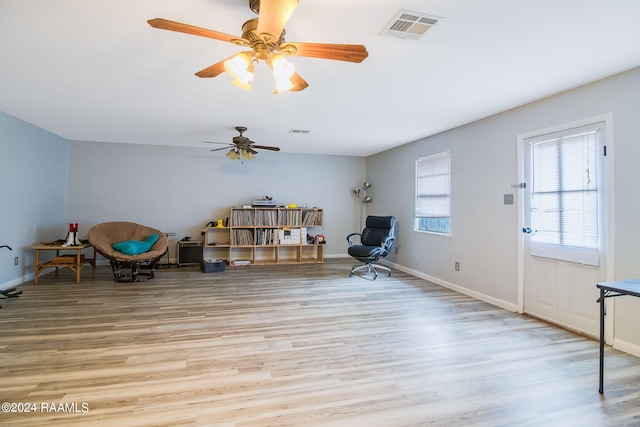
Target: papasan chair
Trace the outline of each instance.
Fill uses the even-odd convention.
[[[99,254],[110,260],[114,275],[114,282],[131,282],[147,280],[153,278],[156,264],[166,252],[168,247],[168,237],[159,230],[132,222],[121,222],[107,222],[96,225],[89,229],[87,235],[89,242]]]

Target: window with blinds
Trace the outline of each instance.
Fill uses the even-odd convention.
[[[416,161],[416,188],[415,211],[415,230],[446,234],[450,234],[450,152],[439,154],[421,158]]]
[[[531,152],[531,227],[533,231],[531,238],[531,255],[545,257],[595,266],[599,265],[599,219],[598,156],[603,124],[578,128],[533,138],[528,141]]]

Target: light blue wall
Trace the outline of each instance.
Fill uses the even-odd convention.
[[[33,254],[29,247],[36,242],[53,240],[65,237],[68,229],[68,222],[66,216],[68,156],[68,142],[62,138],[13,117],[0,112],[0,245],[9,245],[14,250],[0,249],[0,289],[5,289],[22,283],[29,275],[33,276]],[[19,256],[19,266],[14,266],[14,256]]]

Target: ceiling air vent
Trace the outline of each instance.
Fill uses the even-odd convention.
[[[310,133],[310,130],[300,129],[290,129],[289,133],[298,134],[306,134]]]
[[[400,10],[393,19],[392,18],[379,34],[389,35],[400,38],[419,39],[440,20],[444,18],[415,12]]]

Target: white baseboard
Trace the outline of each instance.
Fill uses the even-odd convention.
[[[513,312],[517,312],[517,304],[506,301],[480,293],[444,280],[437,278],[403,266],[391,263],[387,261],[380,262],[394,268],[436,284],[476,299]]]
[[[423,279],[441,286],[471,297],[481,301],[485,302],[512,312],[517,312],[517,304],[506,301],[489,296],[469,289],[423,273],[380,258],[379,263]],[[325,258],[351,258],[350,256],[342,254],[334,254],[330,255],[325,255]]]
[[[615,338],[614,338],[612,347],[640,358],[640,346]]]
[[[14,279],[8,282],[6,282],[2,284],[0,284],[0,289],[3,290],[14,288],[26,282],[32,281],[34,278],[34,273],[30,273]]]
[[[336,259],[340,258],[347,259],[353,258],[346,254],[326,254],[322,257],[328,259]]]

